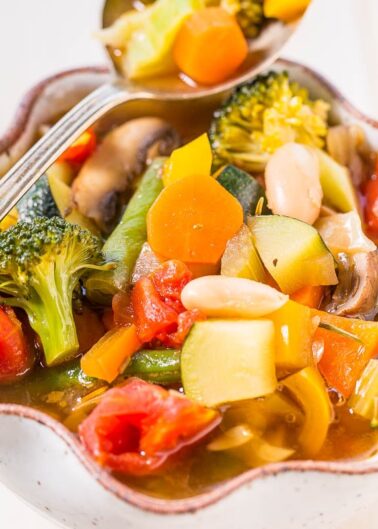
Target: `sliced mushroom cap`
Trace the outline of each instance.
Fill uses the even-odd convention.
[[[339,276],[339,283],[333,294],[331,302],[326,308],[327,311],[340,315],[347,316],[361,316],[369,319],[375,317],[378,307],[378,250],[371,252],[361,252],[347,258],[346,256],[342,259]]]
[[[89,218],[94,220],[103,231],[108,231],[114,221],[118,208],[120,199],[127,189],[134,178],[142,173],[148,160],[160,155],[169,155],[180,143],[178,134],[169,124],[160,118],[148,117],[132,120],[116,128],[107,134],[95,153],[88,159],[81,169],[72,187],[72,202],[82,214]]]
[[[329,154],[340,164],[349,168],[353,183],[357,188],[370,177],[373,167],[375,156],[367,142],[365,133],[361,127],[357,125],[338,125],[329,128],[326,141]]]

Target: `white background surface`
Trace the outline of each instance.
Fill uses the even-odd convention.
[[[22,94],[38,80],[59,70],[77,66],[104,63],[104,56],[100,46],[90,37],[99,22],[102,0],[0,0],[0,135],[9,123]],[[338,86],[346,96],[362,110],[378,119],[378,0],[314,0],[311,10],[302,26],[287,47],[284,56],[301,61],[319,70]],[[57,525],[46,520],[26,506],[0,485],[0,529],[56,529]],[[376,529],[377,522],[359,519],[343,529]]]

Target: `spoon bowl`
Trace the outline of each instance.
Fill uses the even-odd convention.
[[[259,37],[250,41],[249,57],[235,75],[226,81],[211,87],[207,87],[191,82],[183,76],[175,75],[145,79],[137,82],[132,82],[121,75],[117,56],[112,49],[107,48],[109,61],[113,67],[113,81],[97,89],[78,104],[47,132],[11,169],[0,182],[0,221],[4,218],[32,186],[70,145],[89,127],[109,111],[121,104],[133,101],[150,100],[170,102],[205,100],[215,95],[225,93],[237,85],[252,78],[276,60],[283,46],[294,32],[298,23],[285,24],[272,20],[263,29]],[[103,11],[103,28],[108,27],[123,13],[128,10],[143,7],[141,0],[105,0]],[[145,6],[152,1],[145,0]]]
[[[249,40],[249,53],[247,58],[238,70],[228,80],[213,86],[205,86],[196,83],[182,74],[175,74],[146,78],[141,81],[130,83],[139,90],[147,90],[155,94],[159,97],[167,97],[171,99],[190,99],[206,97],[225,92],[257,75],[277,59],[283,47],[294,32],[298,24],[298,20],[289,24],[285,24],[277,20],[271,20],[264,27],[258,37]],[[105,0],[102,18],[102,28],[108,28],[125,12],[151,4],[155,0]],[[124,78],[119,51],[107,46],[106,51],[115,72],[120,79]],[[127,84],[131,81],[124,80]]]

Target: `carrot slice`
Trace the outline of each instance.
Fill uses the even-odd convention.
[[[163,190],[149,211],[147,218],[147,227],[148,241],[154,252],[169,259],[177,259],[187,263],[201,263],[214,264],[218,262],[225,249],[226,243],[240,228],[243,222],[243,211],[239,202],[212,177],[194,175],[180,180],[170,185]]]
[[[325,312],[313,310],[313,315],[319,317],[322,323],[330,324],[355,336],[357,340],[328,329],[318,328],[313,339],[324,346],[324,351],[318,366],[321,373],[330,387],[334,388],[342,394],[346,398],[350,396],[359,377],[370,359],[376,355],[378,351],[378,323],[332,315]]]
[[[115,328],[106,333],[81,359],[81,367],[84,373],[88,376],[98,378],[106,381],[109,383],[113,382],[125,366],[134,352],[141,348],[142,344],[138,338],[135,325],[126,327]]]
[[[301,304],[315,309],[319,308],[321,302],[324,295],[324,288],[321,286],[307,286],[298,290],[289,297],[294,301]]]
[[[248,56],[248,44],[235,18],[220,7],[211,7],[198,10],[186,19],[176,38],[173,53],[174,59],[180,70],[197,82],[206,85],[212,85],[223,81],[232,75]]]

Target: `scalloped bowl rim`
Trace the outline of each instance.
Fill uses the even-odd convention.
[[[225,482],[215,486],[212,490],[195,496],[177,500],[169,500],[152,497],[137,491],[119,481],[95,462],[87,453],[78,438],[61,423],[48,415],[33,408],[21,405],[0,403],[0,415],[9,415],[34,421],[44,426],[56,434],[67,446],[96,481],[106,490],[118,498],[125,501],[138,508],[155,513],[164,514],[192,513],[209,506],[219,501],[241,487],[263,478],[289,472],[317,472],[333,474],[356,475],[364,475],[378,472],[378,458],[374,457],[364,460],[344,461],[332,461],[296,460],[272,464],[250,470]],[[20,103],[11,124],[0,139],[0,155],[10,149],[20,138],[36,103],[46,87],[57,80],[77,74],[105,74],[109,71],[107,67],[97,66],[89,66],[60,72],[43,80],[28,91]],[[378,121],[366,115],[360,111],[351,103],[328,81],[324,77],[307,66],[285,59],[280,59],[276,64],[285,67],[299,67],[307,77],[311,77],[319,84],[323,86],[338,103],[342,107],[353,117],[378,130]]]

